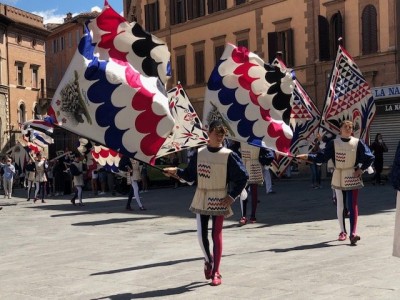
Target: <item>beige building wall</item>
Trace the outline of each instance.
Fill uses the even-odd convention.
[[[0,4],[0,15],[10,21],[4,29],[3,40],[3,44],[0,49],[1,51],[1,84],[8,89],[8,98],[5,102],[7,116],[5,125],[2,116],[1,125],[1,150],[3,151],[13,146],[20,135],[19,123],[35,118],[35,107],[38,114],[42,113],[41,108],[46,103],[45,84],[46,75],[45,52],[45,40],[48,32],[44,27],[42,17],[32,14],[11,6]],[[18,83],[18,66],[22,66],[22,82]],[[21,111],[21,104],[24,109]]]
[[[214,45],[222,41],[236,44],[238,36],[248,36],[249,49],[265,60],[268,60],[268,32],[293,29],[294,61],[294,67],[297,77],[314,100],[319,108],[322,109],[333,61],[319,61],[318,15],[322,15],[329,20],[335,13],[340,12],[342,16],[344,25],[344,46],[353,57],[372,86],[377,86],[397,83],[399,79],[399,67],[396,62],[397,8],[396,0],[356,0],[352,1],[336,0],[251,0],[236,7],[233,0],[227,0],[227,9],[208,15],[206,2],[206,15],[183,23],[170,26],[169,14],[170,10],[170,1],[162,0],[158,1],[159,7],[160,30],[153,33],[157,36],[166,40],[171,51],[173,74],[176,68],[176,54],[186,54],[187,78],[186,90],[192,102],[197,103],[196,110],[201,109],[205,85],[199,86],[194,85],[194,48],[203,46],[205,53],[205,75],[206,81],[214,66]],[[361,19],[362,11],[369,3],[376,7],[378,15],[378,53],[362,56]],[[128,19],[136,18],[138,22],[144,26],[145,22],[145,5],[156,1],[125,1],[125,5],[130,4]],[[173,76],[170,85],[176,84],[177,79]]]

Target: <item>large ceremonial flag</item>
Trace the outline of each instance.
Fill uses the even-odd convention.
[[[16,168],[21,172],[23,172],[26,164],[30,158],[29,153],[30,149],[28,147],[24,147],[21,143],[18,143],[6,152],[8,156],[10,156],[15,164]]]
[[[96,50],[104,60],[110,58],[122,61],[128,61],[133,67],[136,70],[143,75],[150,77],[158,77],[165,85],[171,74],[170,59],[170,54],[167,44],[162,40],[147,32],[136,22],[129,23],[109,6],[107,1],[105,1],[105,6],[103,10],[96,20],[88,25],[93,34],[93,42],[97,44]]]
[[[115,173],[119,172],[119,168],[118,168],[120,160],[122,156],[121,154],[113,150],[103,146],[99,145],[94,145],[92,150],[91,153],[92,158],[96,161],[96,163],[103,167],[108,171],[111,171]]]
[[[203,123],[206,128],[213,119],[220,119],[228,129],[228,138],[234,140],[247,143],[259,147],[263,146],[289,154],[292,134],[289,124],[291,107],[291,99],[294,86],[292,78],[287,74],[282,72],[278,67],[268,68],[260,57],[243,47],[237,47],[231,44],[227,44],[223,54],[211,74],[206,91],[204,105],[204,116]]]
[[[129,24],[122,22],[122,18],[107,5],[101,14],[85,26],[85,33],[69,66],[53,97],[48,114],[54,118],[54,123],[67,130],[84,137],[89,138],[96,143],[103,145],[120,153],[148,163],[154,163],[155,156],[174,126],[174,121],[169,109],[165,90],[158,77],[150,77],[143,75],[132,66],[131,54],[128,49],[121,49],[116,46],[121,36],[125,34]],[[157,51],[157,44],[151,49],[141,49],[152,54]]]
[[[171,113],[176,122],[173,130],[164,143],[157,154],[157,157],[165,156],[167,154],[202,145],[207,144],[208,140],[208,136],[206,130],[204,130],[201,122],[185,91],[179,83],[176,87],[168,91],[168,97]]]
[[[287,68],[283,61],[277,58],[271,63],[274,65],[279,67],[282,72],[288,72],[292,77],[294,81],[293,101],[290,119],[290,126],[293,132],[293,135],[290,146],[290,152],[294,155],[302,153],[308,153],[309,148],[308,145],[310,136],[317,131],[321,119],[319,111],[310,97],[301,84],[297,79],[293,70]],[[293,158],[292,156],[281,155],[277,154],[272,164],[272,171],[278,176],[282,175],[290,164]]]
[[[52,135],[54,127],[52,123],[52,121],[49,117],[45,117],[43,120],[35,119],[30,120],[25,122],[22,124],[20,124],[22,134],[26,134],[29,130],[34,130],[42,132],[48,135]]]
[[[357,65],[347,51],[340,45],[338,49],[336,59],[332,69],[329,86],[326,97],[325,104],[322,114],[321,127],[337,136],[340,132],[339,124],[345,120],[351,120],[354,125],[354,136],[365,140],[367,137],[367,133],[374,116],[376,108],[369,84],[366,81]]]

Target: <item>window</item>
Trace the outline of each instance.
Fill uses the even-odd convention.
[[[16,40],[18,44],[21,44],[22,42],[22,36],[21,35],[17,35]]]
[[[76,44],[78,47],[81,38],[80,31],[81,30],[77,30],[76,33]]]
[[[184,55],[178,55],[176,58],[176,65],[177,63],[176,70],[176,79],[178,83],[178,81],[183,85],[187,84],[186,83],[186,55],[182,54]]]
[[[207,1],[208,5],[208,13],[211,14],[219,11],[224,10],[228,7],[227,6],[226,0],[209,0]]]
[[[53,52],[53,53],[57,53],[57,40],[55,40],[57,39],[53,40],[52,46],[53,50],[52,48]]]
[[[150,32],[155,31],[160,29],[159,16],[159,5],[157,0],[156,2],[149,4],[145,5],[145,29]]]
[[[24,86],[24,77],[23,75],[24,63],[20,62],[16,62],[17,74],[17,85],[20,86]]]
[[[65,46],[65,38],[64,37],[60,37],[60,51],[64,50]]]
[[[69,32],[68,35],[68,47],[71,48],[72,46],[72,32]]]
[[[376,8],[372,5],[367,5],[364,9],[362,13],[362,54],[370,54],[378,52],[377,23],[377,13]]]
[[[31,66],[32,72],[32,88],[38,88],[38,72],[39,66],[33,65]]]
[[[247,50],[249,46],[248,45],[248,40],[246,39],[242,40],[237,41],[237,46],[241,46],[247,48]]]
[[[243,4],[247,1],[245,0],[236,0],[235,3],[237,5]]]
[[[23,103],[21,103],[18,108],[19,122],[19,123],[23,124],[22,123],[26,122],[26,111],[25,104]]]
[[[335,59],[336,55],[340,43],[338,38],[342,37],[343,39],[343,24],[342,17],[339,11],[332,16],[330,24],[330,47],[331,59]]]
[[[214,50],[214,54],[215,64],[217,64],[219,60],[220,60],[225,48],[224,44],[219,46],[215,46]]]
[[[277,52],[280,51],[282,54],[282,59],[286,66],[290,67],[294,67],[294,62],[293,39],[293,30],[291,29],[278,32],[268,32],[268,50],[269,62],[272,62],[276,57]]]
[[[181,23],[186,22],[186,0],[171,0],[170,3],[170,19],[171,25],[177,24]]]
[[[189,20],[197,18],[205,15],[205,1],[203,0],[193,0],[187,2],[188,14],[188,18]]]
[[[197,50],[199,51],[195,51],[195,56],[194,54],[195,62],[195,83],[198,84],[203,84],[205,81],[205,77],[204,72],[205,74],[204,65],[204,51],[202,50]]]
[[[36,119],[42,119],[41,113],[40,110],[40,106],[37,104],[35,104],[33,112],[33,118]]]
[[[320,15],[318,17],[318,21],[319,49],[319,60],[322,61],[329,61],[330,59],[329,35],[329,24],[326,18]]]
[[[34,48],[37,44],[37,43],[36,39],[33,39],[32,42],[32,47]]]

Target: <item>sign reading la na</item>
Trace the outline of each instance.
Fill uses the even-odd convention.
[[[375,100],[385,98],[393,98],[400,97],[400,85],[391,85],[389,86],[375,87],[371,89],[373,96]]]

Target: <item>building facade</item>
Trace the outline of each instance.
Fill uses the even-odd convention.
[[[394,0],[164,0],[124,0],[124,15],[130,21],[137,21],[146,29],[167,42],[170,50],[173,75],[169,83],[171,87],[180,80],[197,111],[201,116],[207,79],[223,51],[226,43],[245,46],[269,63],[275,58],[277,51],[281,51],[283,59],[287,66],[294,69],[297,77],[320,110],[323,108],[331,70],[338,46],[338,38],[343,37],[343,45],[354,59],[376,94],[381,87],[396,88],[400,81],[399,45],[400,41],[400,5]],[[391,163],[397,142],[400,138],[400,111],[386,112],[379,107],[371,129],[371,137],[379,131],[385,136],[390,150],[385,157],[385,163]],[[400,103],[400,98],[391,96],[389,100],[384,97],[376,98],[377,106]]]
[[[0,121],[0,146],[2,152],[12,147],[20,135],[20,124],[30,119],[39,118],[44,112],[47,101],[46,97],[45,88],[46,71],[45,68],[45,42],[48,32],[44,27],[43,22],[43,18],[11,6],[0,4]]]

